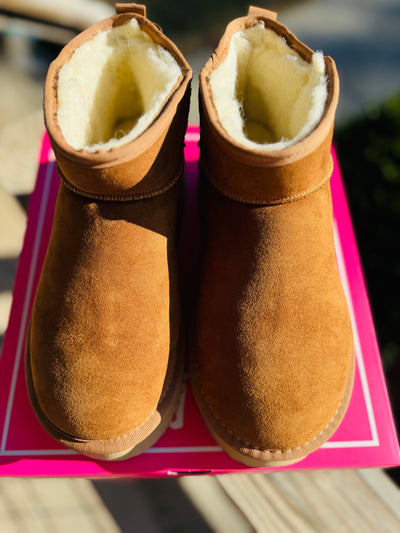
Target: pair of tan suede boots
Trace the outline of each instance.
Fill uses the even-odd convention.
[[[309,49],[276,20],[276,13],[250,6],[248,16],[232,21],[200,76],[201,139],[200,145],[203,233],[201,269],[192,327],[182,318],[177,265],[177,225],[182,208],[183,150],[190,95],[191,69],[179,50],[146,16],[144,5],[117,4],[117,14],[87,29],[66,46],[49,68],[44,99],[45,120],[61,179],[50,243],[35,299],[27,342],[26,372],[29,395],[37,415],[45,429],[60,442],[85,455],[99,459],[121,459],[142,453],[160,437],[173,417],[181,391],[186,350],[189,354],[191,382],[198,407],[214,439],[235,459],[250,466],[274,466],[297,462],[321,446],[335,431],[345,413],[351,394],[354,370],[352,330],[335,258],[330,187],[332,168],[330,150],[339,82],[333,60]]]

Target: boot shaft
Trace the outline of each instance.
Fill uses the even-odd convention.
[[[172,186],[183,169],[183,142],[187,121],[190,93],[191,69],[177,47],[152,23],[145,16],[144,7],[117,5],[121,12],[88,28],[69,43],[50,66],[45,85],[44,104],[45,123],[55,153],[60,175],[67,187],[82,195],[98,199],[123,200],[146,198],[162,192]]]
[[[235,20],[229,24],[216,50],[201,72],[200,80],[201,134],[201,168],[218,190],[230,198],[244,203],[271,205],[288,202],[306,195],[329,180],[332,170],[330,150],[339,86],[336,68],[333,59],[315,53],[301,42],[285,27],[274,20],[276,14],[251,7],[248,16]],[[271,130],[278,130],[271,142],[251,142],[245,125],[250,117]],[[217,84],[228,79],[231,71],[236,72],[236,78],[229,80],[223,92]],[[293,115],[298,116],[296,128],[287,126]],[[309,86],[306,95],[301,85],[307,82]],[[260,102],[264,102],[261,109],[250,109]],[[292,94],[296,83],[299,88],[298,94]],[[264,69],[271,69],[271,73],[259,74]],[[221,71],[220,80],[214,81]],[[221,69],[227,69],[227,76]],[[237,118],[230,119],[230,114]]]

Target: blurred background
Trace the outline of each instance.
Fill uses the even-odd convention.
[[[400,422],[400,326],[399,322],[400,278],[400,0],[394,0],[260,0],[254,4],[278,12],[278,20],[286,25],[310,47],[334,58],[339,71],[341,91],[336,123],[335,140],[357,238],[395,418]],[[7,324],[16,267],[25,229],[26,210],[36,177],[38,148],[44,127],[42,117],[42,89],[48,65],[69,40],[89,25],[114,13],[114,3],[107,0],[0,0],[0,346]],[[65,481],[61,488],[54,480],[27,481],[19,485],[17,480],[0,483],[0,501],[6,497],[7,506],[0,503],[0,531],[63,531],[61,522],[52,519],[55,491],[61,491],[65,518],[69,528],[76,524],[79,531],[186,531],[189,526],[191,531],[253,531],[254,524],[247,529],[236,508],[220,495],[218,512],[201,502],[216,489],[212,482],[199,480],[172,480],[111,482]],[[197,124],[197,77],[201,68],[214,49],[228,21],[247,13],[248,2],[240,0],[148,0],[147,13],[180,48],[194,70],[193,95],[189,122]],[[71,518],[80,504],[81,520],[87,512],[97,518],[93,523]],[[138,529],[131,529],[132,499],[136,501]],[[400,482],[399,471],[390,470],[392,478]],[[27,508],[31,509],[30,522],[24,522]],[[178,501],[180,511],[178,516],[173,510]],[[153,516],[153,505],[159,514]]]

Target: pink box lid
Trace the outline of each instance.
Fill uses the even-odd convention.
[[[25,339],[30,313],[50,234],[55,203],[59,185],[54,158],[46,133],[42,143],[36,186],[30,201],[26,234],[17,272],[9,323],[0,360],[0,476],[166,476],[193,473],[217,473],[272,470],[267,468],[250,468],[231,459],[211,438],[194,403],[189,383],[185,386],[177,413],[169,428],[153,447],[140,456],[119,462],[95,461],[77,454],[59,444],[42,429],[31,408],[26,391],[23,360]],[[340,274],[349,304],[355,340],[356,368],[355,384],[350,405],[342,423],[332,438],[319,449],[300,462],[282,469],[330,468],[392,466],[400,464],[400,452],[384,379],[373,323],[339,168],[333,150],[334,170],[331,182],[334,216],[335,243]],[[199,127],[193,126],[187,129],[185,154],[186,162],[187,198],[182,236],[183,263],[183,277],[188,283],[198,254],[196,233],[198,229],[193,214],[196,202]]]

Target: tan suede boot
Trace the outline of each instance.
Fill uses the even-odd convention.
[[[338,96],[338,76],[332,59],[313,52],[298,40],[282,25],[276,22],[274,13],[250,7],[248,16],[230,22],[218,47],[201,72],[200,80],[201,120],[201,145],[200,168],[203,175],[205,234],[191,377],[197,403],[214,438],[234,458],[250,466],[275,466],[296,462],[321,446],[336,430],[347,408],[352,388],[354,370],[352,333],[348,310],[337,267],[333,239],[332,208],[329,180],[333,169],[330,151],[334,117]]]
[[[157,440],[171,420],[179,397],[183,366],[176,258],[176,240],[178,201],[183,165],[183,143],[189,105],[191,70],[178,49],[145,16],[145,7],[132,4],[117,6],[118,14],[87,29],[66,46],[50,67],[45,87],[44,109],[46,125],[55,154],[61,181],[49,247],[35,298],[27,347],[27,383],[32,404],[44,428],[60,442],[88,456],[103,459],[119,459],[140,453]]]

